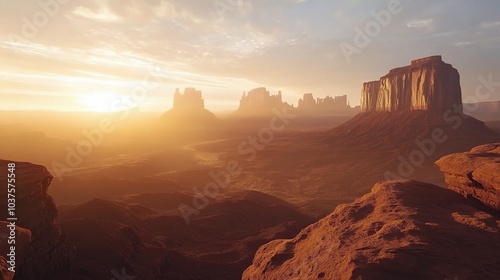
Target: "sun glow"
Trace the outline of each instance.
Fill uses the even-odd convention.
[[[118,110],[113,105],[118,99],[117,95],[107,92],[95,92],[91,93],[84,94],[79,100],[84,107],[86,111],[87,110],[98,112],[112,112]]]

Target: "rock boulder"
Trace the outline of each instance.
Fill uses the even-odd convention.
[[[450,188],[468,198],[474,199],[495,210],[500,212],[500,143],[484,145],[474,148],[470,152],[453,154],[440,158],[436,163],[445,175],[445,179]]]

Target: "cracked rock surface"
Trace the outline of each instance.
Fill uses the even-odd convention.
[[[428,279],[497,279],[500,274],[500,219],[477,208],[474,204],[453,191],[429,184],[413,181],[394,181],[375,184],[370,193],[350,203],[338,206],[332,214],[302,230],[295,238],[275,240],[260,247],[251,265],[243,274],[243,280],[266,279],[300,280],[317,279]]]
[[[439,159],[436,163],[445,175],[445,179],[450,189],[455,191],[470,199],[477,200],[486,206],[500,212],[500,143],[488,144],[473,148],[470,152],[454,154],[449,155]]]

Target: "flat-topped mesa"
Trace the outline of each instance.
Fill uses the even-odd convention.
[[[421,64],[429,63],[433,62],[437,62],[438,63],[443,62],[442,60],[442,56],[440,55],[434,55],[436,56],[431,56],[414,60],[411,61],[411,65],[414,66]]]
[[[178,87],[174,95],[173,108],[177,110],[204,110],[204,101],[202,98],[202,92],[193,88],[185,88],[184,93],[185,94],[181,94]]]
[[[254,112],[259,112],[271,110],[274,108],[281,108],[284,104],[282,100],[282,95],[280,90],[277,95],[270,95],[270,93],[265,87],[261,87],[252,90],[247,93],[248,94],[244,93],[240,101],[240,105],[238,111],[243,112],[249,113]]]
[[[449,64],[443,62],[441,56],[433,56],[420,59],[413,60],[409,66],[401,67],[392,70],[378,81],[366,83],[363,86],[361,97],[361,108],[362,112],[368,112],[375,111],[382,112],[423,110],[430,111],[443,112],[449,109],[461,110],[462,104],[460,81],[460,77],[458,71]]]

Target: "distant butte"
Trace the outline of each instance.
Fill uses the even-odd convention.
[[[337,96],[333,97],[327,96],[324,98],[319,98],[315,99],[312,93],[305,93],[303,98],[299,100],[298,105],[298,111],[311,114],[319,113],[323,114],[328,113],[339,113],[354,112],[360,110],[357,108],[352,108],[348,101],[347,95]]]
[[[333,97],[327,96],[324,98],[317,98],[315,99],[312,93],[308,93],[304,94],[303,98],[299,100],[297,108],[283,101],[281,90],[275,95],[271,95],[269,91],[264,87],[260,87],[252,90],[247,93],[244,93],[240,101],[240,105],[237,111],[238,114],[249,115],[256,115],[269,114],[274,109],[280,110],[284,108],[294,113],[310,115],[333,115],[339,113],[344,114],[348,113],[353,115],[359,111],[359,107],[352,108],[348,102],[347,95]]]
[[[422,110],[443,112],[451,108],[457,109],[461,111],[462,100],[461,96],[460,77],[458,71],[449,64],[444,63],[441,56],[433,56],[420,59],[413,60],[409,66],[402,67],[391,70],[388,74],[375,81],[364,83],[362,91],[361,102],[361,112],[374,112],[411,111]]]
[[[218,124],[218,118],[211,112],[205,109],[204,102],[201,91],[194,88],[186,88],[183,94],[180,93],[179,89],[176,89],[173,101],[173,108],[162,115],[161,120],[165,122],[168,126],[190,128],[205,126],[210,126]]]
[[[184,90],[184,94],[181,94],[178,88],[177,88],[174,95],[173,108],[177,110],[205,110],[204,104],[204,100],[202,98],[202,92],[193,88],[187,88]]]
[[[280,90],[277,95],[271,95],[269,91],[264,87],[260,87],[252,90],[247,93],[243,93],[237,113],[250,114],[258,114],[267,113],[271,112],[274,108],[280,109],[284,106],[290,106],[282,101],[282,95]]]

